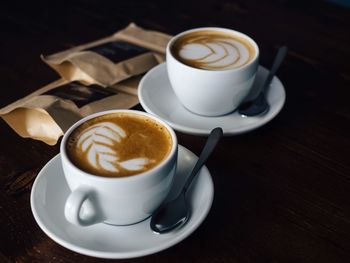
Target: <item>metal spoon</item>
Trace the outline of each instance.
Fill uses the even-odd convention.
[[[168,232],[186,223],[190,216],[190,209],[188,203],[186,199],[186,193],[190,186],[193,180],[196,176],[215,148],[220,139],[223,135],[223,130],[219,127],[212,130],[202,151],[197,162],[192,171],[190,175],[186,181],[185,185],[179,195],[174,199],[161,205],[154,213],[151,219],[150,226],[153,231],[160,234]]]
[[[260,94],[254,100],[246,102],[239,106],[238,111],[242,116],[247,117],[265,114],[269,109],[270,107],[266,99],[266,93],[269,86],[273,78],[283,61],[287,53],[288,49],[286,46],[284,46],[279,48],[278,52],[275,58],[271,69],[268,75],[263,84]]]

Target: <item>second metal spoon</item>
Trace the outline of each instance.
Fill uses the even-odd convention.
[[[268,75],[263,84],[260,94],[254,100],[246,102],[240,105],[238,109],[239,114],[243,116],[248,116],[246,117],[254,116],[266,113],[269,109],[270,107],[266,99],[266,93],[269,86],[273,78],[283,61],[287,53],[288,49],[286,46],[285,46],[279,48],[278,52],[275,58],[271,69]]]

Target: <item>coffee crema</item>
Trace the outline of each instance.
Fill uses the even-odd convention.
[[[144,172],[151,169],[161,163],[169,154],[172,148],[172,138],[170,133],[164,125],[146,116],[129,113],[110,113],[86,121],[73,131],[68,138],[66,148],[69,159],[79,168],[87,172],[98,176],[113,177],[118,177],[134,175]]]
[[[179,37],[174,43],[171,48],[171,52],[176,59],[189,66],[201,69],[212,70],[223,70],[237,68],[241,67],[247,64],[255,57],[256,53],[255,49],[249,41],[233,33],[230,33],[213,30],[202,30],[200,31],[191,32]]]

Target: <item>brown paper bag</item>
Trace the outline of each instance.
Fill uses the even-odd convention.
[[[128,27],[108,37],[61,52],[48,56],[41,56],[44,62],[56,70],[61,77],[68,81],[79,81],[85,84],[98,84],[102,86],[109,86],[131,77],[144,73],[156,65],[164,61],[164,53],[166,45],[171,36],[158,32],[145,30],[131,23]]]
[[[15,102],[0,110],[0,115],[10,127],[22,137],[40,140],[50,145],[56,144],[58,140],[71,125],[83,117],[96,112],[112,109],[124,109],[133,107],[138,103],[138,99],[132,90],[137,91],[137,87],[132,87],[127,82],[124,86],[130,93],[118,91],[118,86],[106,88],[95,84],[90,85],[86,85],[76,82],[68,82],[64,79],[60,79]]]

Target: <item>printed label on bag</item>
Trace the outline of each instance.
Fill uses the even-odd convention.
[[[103,56],[115,63],[121,62],[121,61],[129,59],[142,54],[143,54],[150,51],[144,48],[127,42],[121,41],[113,41],[115,42],[110,42],[88,49],[85,50],[87,51],[91,51]]]
[[[41,95],[50,95],[58,97],[63,99],[67,99],[72,101],[80,108],[87,104],[91,103],[95,101],[100,100],[112,95],[115,95],[116,93],[107,90],[101,86],[94,84],[86,86],[78,82],[73,82],[57,87]]]

